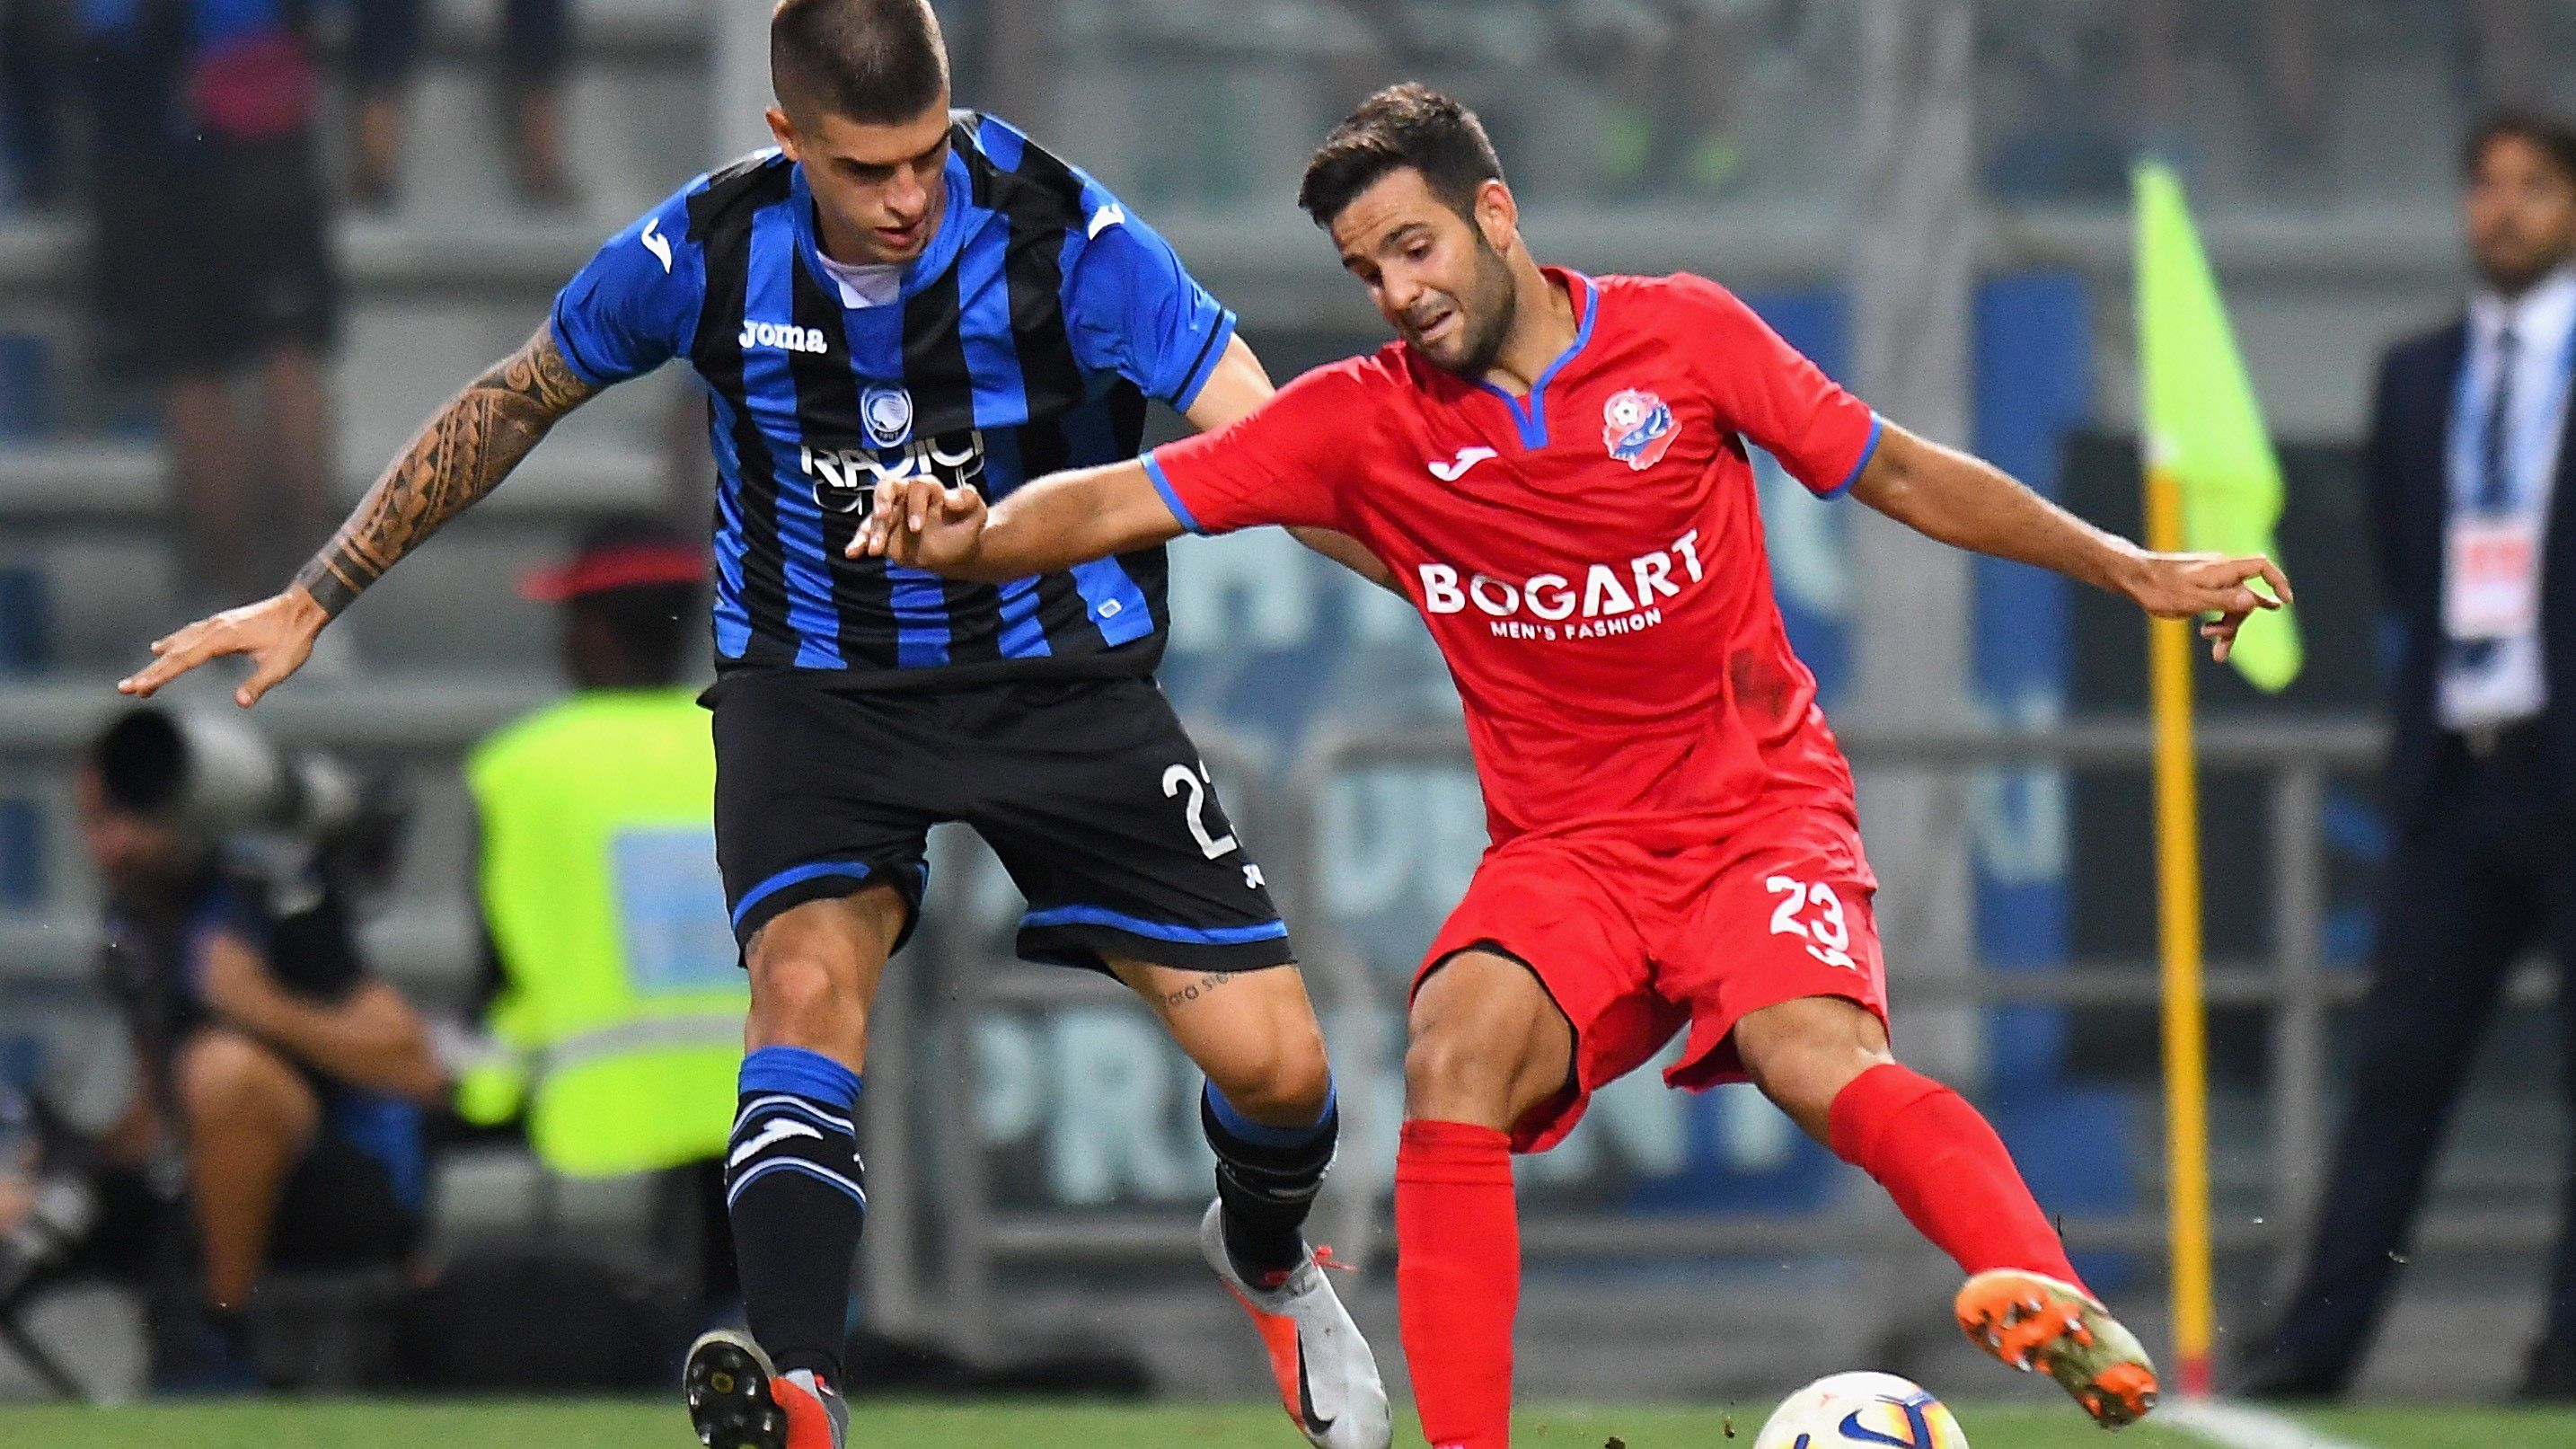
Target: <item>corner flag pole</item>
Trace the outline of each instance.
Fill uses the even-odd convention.
[[[2209,1181],[2201,872],[2191,667],[2195,623],[2187,619],[2150,620],[2150,687],[2154,743],[2154,774],[2172,1311],[2179,1383],[2186,1397],[2207,1397],[2212,1387],[2211,1358],[2215,1325]],[[2147,546],[2160,552],[2182,548],[2181,486],[2171,473],[2150,463],[2145,477]]]
[[[2274,553],[2284,491],[2281,469],[2178,178],[2168,166],[2145,163],[2135,171],[2137,306],[2148,546],[2159,551],[2206,550],[2233,556]],[[2209,1186],[2201,860],[2192,725],[2193,620],[2152,621],[2150,671],[2154,754],[2173,1322],[2179,1384],[2186,1396],[2208,1395],[2215,1326]],[[2228,658],[2241,675],[2267,694],[2286,688],[2302,670],[2303,648],[2295,620],[2286,608],[2246,618]]]

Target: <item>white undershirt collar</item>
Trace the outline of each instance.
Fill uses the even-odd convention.
[[[824,270],[836,282],[844,307],[859,310],[890,305],[899,300],[904,266],[899,263],[846,265],[818,249],[815,254]]]

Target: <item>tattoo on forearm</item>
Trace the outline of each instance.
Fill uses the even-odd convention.
[[[335,617],[353,602],[362,588],[373,581],[374,574],[364,573],[335,539],[334,543],[308,561],[296,574],[294,582],[319,604],[326,615]]]
[[[1173,1009],[1190,1003],[1215,992],[1235,979],[1236,973],[1220,972],[1205,973],[1196,980],[1177,989],[1163,994],[1162,1001],[1166,1009]]]
[[[574,374],[554,344],[550,329],[542,328],[528,343],[466,386],[428,422],[370,490],[328,545],[300,570],[295,581],[334,617],[384,572],[443,525],[494,489],[562,417],[598,390]]]

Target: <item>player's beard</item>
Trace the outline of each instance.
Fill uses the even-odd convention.
[[[1471,381],[1479,379],[1494,366],[1515,322],[1517,297],[1508,264],[1500,252],[1488,247],[1479,236],[1474,245],[1473,271],[1464,288],[1457,292],[1434,290],[1429,298],[1446,302],[1456,324],[1444,345],[1427,342],[1411,316],[1395,319],[1406,340],[1439,368]]]
[[[1475,270],[1469,294],[1456,299],[1461,323],[1457,360],[1434,359],[1449,371],[1469,379],[1482,378],[1495,364],[1516,320],[1517,296],[1510,268],[1502,253],[1486,244],[1479,234],[1475,250]]]

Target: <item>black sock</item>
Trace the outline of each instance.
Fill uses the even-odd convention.
[[[840,1385],[850,1276],[863,1224],[865,1199],[852,1115],[861,1085],[858,1075],[829,1058],[797,1048],[769,1047],[750,1052],[741,1069],[739,1107],[728,1150],[725,1192],[749,1331],[781,1373],[807,1368]]]
[[[1316,1120],[1305,1128],[1270,1127],[1244,1118],[1210,1082],[1201,1095],[1202,1128],[1217,1157],[1216,1175],[1226,1247],[1237,1273],[1257,1287],[1295,1267],[1306,1251],[1301,1230],[1334,1155],[1338,1133],[1337,1100],[1330,1090]]]

